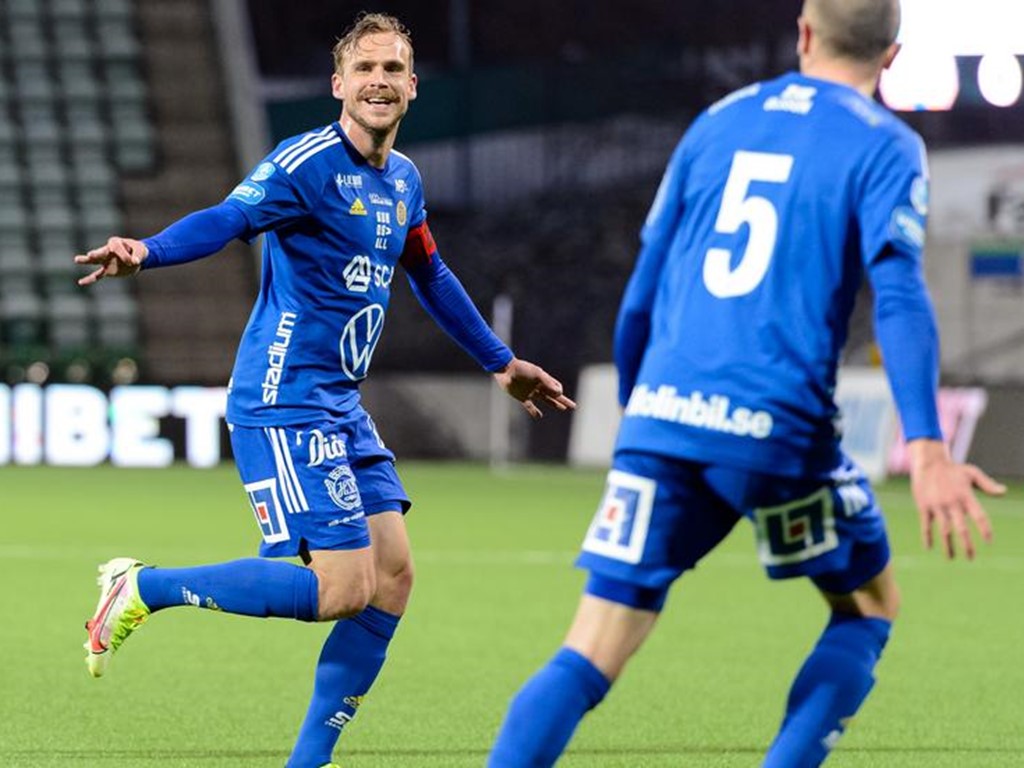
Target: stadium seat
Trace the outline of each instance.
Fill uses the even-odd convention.
[[[132,285],[112,280],[85,294],[75,283],[84,270],[73,265],[73,255],[121,228],[122,220],[115,169],[145,170],[153,166],[155,141],[147,109],[146,84],[139,65],[140,42],[134,24],[135,9],[129,0],[0,0],[0,323],[3,360],[11,361],[11,349],[30,350],[33,361],[47,346],[56,361],[88,347],[93,331],[101,327],[103,339],[120,350],[135,350],[137,309]],[[118,107],[117,120],[110,119],[111,105]]]
[[[90,343],[89,304],[84,295],[68,293],[51,296],[47,304],[48,332],[49,340],[58,353],[73,349],[86,349]]]
[[[39,296],[31,293],[21,293],[9,294],[3,293],[0,297],[0,328],[2,328],[2,341],[9,345],[39,343],[43,337],[43,303]]]

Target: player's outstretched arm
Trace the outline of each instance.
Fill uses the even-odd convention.
[[[538,404],[543,403],[560,411],[567,411],[575,409],[576,403],[565,395],[561,383],[537,365],[514,357],[503,369],[493,374],[495,381],[509,395],[520,402],[532,418],[538,419],[543,415]]]
[[[911,464],[911,488],[919,513],[922,537],[925,547],[932,549],[936,527],[947,559],[955,557],[957,542],[968,559],[973,559],[975,551],[969,520],[986,542],[992,540],[992,528],[989,518],[976,497],[975,488],[990,496],[1002,495],[1007,488],[974,465],[957,463],[952,460],[944,443],[938,440],[918,439],[908,442]]]
[[[120,237],[111,237],[105,245],[75,257],[75,264],[97,267],[94,271],[79,280],[79,285],[89,285],[107,277],[122,277],[134,275],[144,267],[148,270],[155,267],[183,264],[218,252],[234,238],[243,236],[249,229],[248,221],[238,207],[227,201],[218,205],[192,213],[174,223],[158,234],[141,241]]]
[[[126,277],[135,275],[140,271],[142,263],[148,255],[148,248],[142,241],[115,236],[108,239],[107,243],[84,254],[75,255],[74,260],[77,265],[94,266],[94,270],[78,280],[79,285],[88,286],[108,277]]]

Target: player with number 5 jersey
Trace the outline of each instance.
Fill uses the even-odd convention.
[[[799,72],[747,86],[717,101],[692,123],[669,163],[642,232],[640,254],[622,300],[615,332],[615,358],[624,413],[602,501],[586,534],[578,564],[590,572],[584,595],[562,648],[515,696],[492,751],[489,768],[543,768],[556,762],[581,718],[600,701],[653,628],[672,583],[709,553],[742,518],[751,521],[758,557],[770,578],[808,577],[831,608],[824,630],[792,684],[781,726],[765,755],[766,768],[811,768],[823,762],[870,691],[899,603],[882,512],[863,473],[841,453],[833,391],[855,296],[865,275],[874,290],[876,332],[911,454],[913,491],[927,542],[937,527],[948,556],[959,546],[969,558],[975,552],[968,521],[988,540],[991,526],[972,489],[999,494],[1004,488],[975,467],[953,463],[941,438],[936,405],[939,353],[935,323],[922,272],[928,198],[928,171],[921,137],[871,99],[880,75],[897,54],[898,0],[806,0],[798,24]],[[715,702],[714,691],[692,692]]]

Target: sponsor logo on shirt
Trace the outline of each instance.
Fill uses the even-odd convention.
[[[372,275],[371,264],[369,257],[362,255],[356,255],[350,261],[343,271],[343,275],[347,289],[353,292],[360,293],[366,293],[369,287]]]
[[[279,390],[287,355],[297,319],[297,313],[285,311],[281,313],[273,342],[267,347],[267,367],[262,388],[262,403],[269,405],[276,404]]]
[[[340,360],[343,371],[348,378],[354,381],[362,380],[367,375],[373,352],[381,335],[384,323],[384,308],[379,304],[373,304],[363,308],[349,320],[342,332],[339,343]]]
[[[341,173],[335,175],[335,183],[340,193],[344,188],[361,189],[363,185],[363,179],[361,175],[357,174],[339,174]]]
[[[404,194],[408,192],[408,185],[405,179],[395,179],[395,188],[396,192],[400,194]]]
[[[394,205],[393,201],[389,198],[373,192],[370,192],[368,196],[369,201],[373,204],[377,205],[392,206]]]
[[[699,390],[681,396],[674,386],[660,385],[655,392],[643,383],[633,390],[625,412],[626,416],[651,418],[727,434],[763,439],[771,434],[773,426],[773,417],[767,411],[754,411],[745,407],[733,407],[729,398],[723,395],[713,394],[706,397]]]
[[[248,205],[256,205],[265,198],[266,194],[265,189],[259,184],[244,182],[234,188],[229,197],[239,200]]]
[[[407,208],[404,201],[399,201],[396,207],[396,220],[399,226],[405,226],[407,219]]]
[[[813,98],[818,90],[814,87],[791,84],[778,96],[771,96],[765,100],[762,108],[766,111],[784,111],[804,115],[808,114],[814,106]]]
[[[338,434],[333,434],[328,437],[319,429],[315,429],[310,432],[309,447],[309,461],[307,466],[311,468],[322,465],[325,461],[343,458],[347,456],[345,441]]]
[[[250,179],[255,182],[263,181],[271,177],[275,173],[276,169],[272,162],[262,162],[255,170],[251,176]]]
[[[349,210],[349,215],[366,216],[368,213],[367,209],[361,199],[357,197],[350,207]]]

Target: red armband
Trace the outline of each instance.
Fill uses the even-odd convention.
[[[426,221],[410,230],[409,229],[400,261],[404,268],[408,269],[431,263],[433,254],[437,252],[437,248]]]

